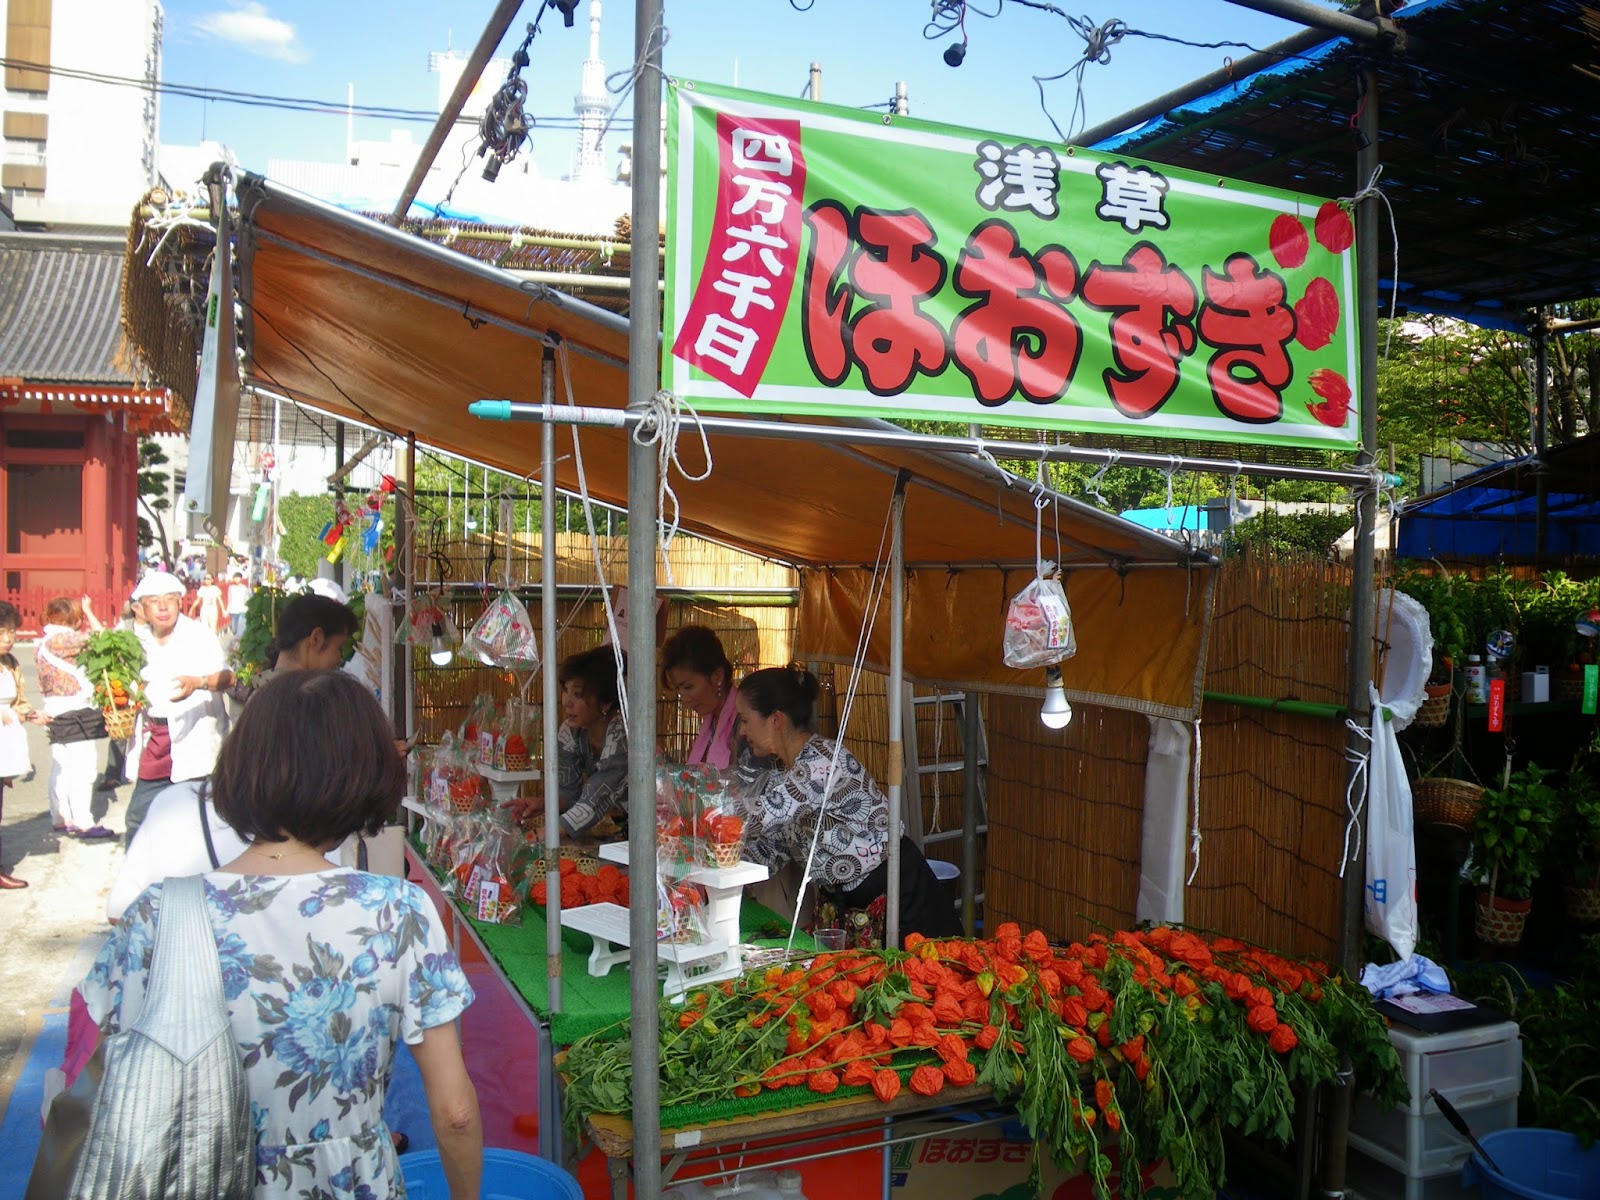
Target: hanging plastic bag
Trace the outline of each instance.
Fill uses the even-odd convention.
[[[511,870],[512,848],[516,840],[514,833],[499,821],[489,820],[484,823],[461,895],[471,914],[482,922],[521,925],[521,894],[514,885]]]
[[[485,665],[511,670],[533,671],[538,669],[540,662],[537,640],[526,609],[514,594],[508,591],[496,596],[472,627],[463,642],[464,651],[477,656]]]
[[[1057,664],[1076,654],[1076,642],[1069,606],[1058,576],[1037,576],[1010,600],[1003,636],[1003,654],[1005,665],[1020,669],[1044,667]]]
[[[1366,860],[1365,921],[1368,930],[1387,941],[1402,961],[1409,959],[1415,949],[1418,923],[1412,796],[1393,723],[1384,719],[1376,688],[1371,691],[1373,704],[1372,737],[1366,822],[1368,837]]]
[[[658,911],[657,941],[675,944],[702,944],[709,940],[709,924],[706,912],[706,896],[702,889],[687,878],[695,865],[691,857],[687,857],[687,847],[680,841],[659,844],[656,876]]]

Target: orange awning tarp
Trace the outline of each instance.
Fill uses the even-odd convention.
[[[238,180],[240,293],[245,308],[246,382],[350,420],[367,423],[520,476],[538,472],[541,425],[476,420],[466,406],[481,398],[539,403],[546,341],[561,341],[575,404],[624,408],[630,335],[626,319],[362,217],[245,174]],[[853,446],[841,421],[839,441],[780,440],[719,434],[711,437],[712,471],[703,483],[673,478],[684,530],[807,568],[799,628],[807,655],[848,660],[856,645],[866,580],[885,545],[886,514],[898,479],[906,478],[905,557],[908,567],[907,674],[931,682],[1037,689],[1041,673],[1011,671],[1000,662],[1000,635],[1007,595],[1025,584],[1035,553],[1035,507],[1029,484],[974,459],[919,450]],[[1045,518],[1045,552],[1067,568],[1080,650],[1064,669],[1070,693],[1171,716],[1194,712],[1209,570],[1187,547],[1064,497]],[[599,501],[626,506],[628,433],[587,427],[579,432],[587,491]],[[571,427],[557,429],[557,484],[565,490],[579,488]],[[698,437],[686,420],[678,449],[689,471],[704,467]],[[886,605],[870,658],[887,663]],[[565,379],[557,381],[557,402],[566,401]]]

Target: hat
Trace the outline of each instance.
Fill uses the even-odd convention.
[[[173,574],[163,571],[155,571],[146,574],[138,583],[131,596],[131,600],[136,602],[146,598],[164,595],[182,595],[186,589],[180,580]]]
[[[342,604],[348,603],[348,596],[344,589],[335,581],[331,579],[321,577],[310,580],[306,587],[311,593],[331,599]]]

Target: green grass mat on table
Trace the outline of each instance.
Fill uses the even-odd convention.
[[[593,939],[572,929],[562,930],[562,1012],[551,1016],[546,969],[547,947],[545,909],[527,906],[522,926],[488,924],[472,920],[472,925],[512,985],[533,1010],[550,1021],[552,1042],[560,1047],[626,1019],[630,1005],[630,972],[621,963],[603,977],[590,977],[587,965]],[[741,940],[758,945],[782,945],[784,939],[761,936],[787,928],[774,912],[746,898],[741,906]],[[804,932],[795,935],[794,948],[799,951],[815,951],[815,942]]]

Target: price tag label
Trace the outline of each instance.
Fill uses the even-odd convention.
[[[500,896],[500,886],[498,880],[484,879],[479,885],[477,892],[477,916],[480,921],[493,922],[497,921]]]
[[[1505,682],[1502,678],[1490,681],[1488,703],[1488,728],[1490,732],[1501,732],[1504,726],[1505,704]]]
[[[1594,715],[1597,711],[1597,699],[1600,699],[1600,665],[1588,664],[1584,666],[1582,709],[1583,714]]]

